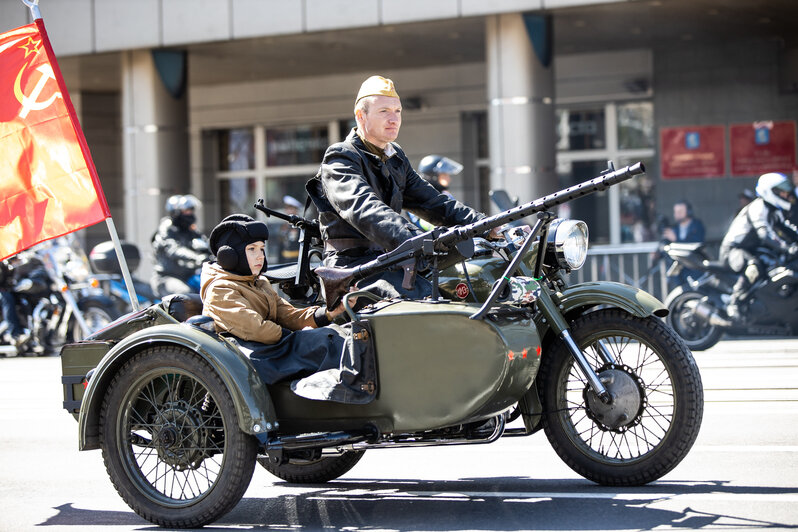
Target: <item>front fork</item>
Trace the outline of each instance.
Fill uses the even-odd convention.
[[[566,321],[560,312],[547,287],[541,286],[540,294],[536,303],[538,308],[558,336],[566,344],[582,374],[587,380],[592,390],[603,403],[610,404],[613,399],[600,379],[585,357],[582,351],[573,339]],[[615,363],[611,351],[600,341],[598,347],[599,356],[607,363]]]

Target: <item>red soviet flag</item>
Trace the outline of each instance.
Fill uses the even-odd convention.
[[[33,23],[0,35],[0,259],[4,259],[45,240],[61,236],[107,219],[110,214],[90,153],[65,86],[43,24],[40,18]]]

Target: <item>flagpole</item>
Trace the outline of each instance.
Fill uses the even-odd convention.
[[[114,246],[130,300],[132,309],[134,311],[138,311],[140,307],[138,299],[131,276],[114,223],[112,218],[108,217],[106,221]]]
[[[130,300],[131,306],[133,311],[138,311],[140,307],[128,265],[122,249],[120,241],[112,218],[103,197],[103,202],[105,206],[106,216],[106,221],[115,250],[120,267]],[[34,21],[42,19],[38,4],[39,0],[21,0],[30,10]],[[68,94],[63,98],[68,102]],[[44,33],[43,24],[40,30]],[[53,67],[57,70],[57,62]],[[60,70],[57,77],[60,78]],[[95,174],[96,179],[96,170],[94,170]],[[91,165],[93,170],[93,162]]]

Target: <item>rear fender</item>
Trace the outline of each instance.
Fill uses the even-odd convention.
[[[240,429],[247,434],[257,435],[277,428],[277,415],[268,390],[247,358],[231,344],[226,341],[185,324],[169,324],[151,327],[126,337],[103,357],[90,379],[81,405],[79,419],[79,450],[99,449],[99,418],[103,399],[115,375],[126,361],[136,354],[148,348],[163,345],[182,346],[196,353],[212,366],[224,382],[231,395],[237,411]]]

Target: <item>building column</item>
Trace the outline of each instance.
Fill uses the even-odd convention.
[[[147,280],[152,272],[152,252],[150,239],[164,213],[165,200],[171,195],[190,193],[188,141],[188,112],[184,86],[185,56],[181,61],[162,61],[163,57],[156,58],[151,50],[123,51],[122,70],[122,110],[125,205],[124,227],[120,229],[125,239],[137,245],[143,258],[137,276]]]
[[[550,16],[511,13],[489,16],[486,21],[486,48],[490,162],[491,168],[491,189],[505,189],[512,196],[518,196],[522,203],[539,197],[557,190],[554,114],[554,76],[552,64],[551,37],[552,25]]]

